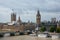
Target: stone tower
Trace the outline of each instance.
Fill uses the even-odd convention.
[[[36,19],[36,23],[39,28],[40,26],[41,20],[41,16],[39,10],[37,12]]]
[[[11,15],[11,22],[14,21],[16,21],[16,15],[17,14],[13,13]]]
[[[21,23],[21,20],[19,15],[18,20],[18,21],[16,22]]]

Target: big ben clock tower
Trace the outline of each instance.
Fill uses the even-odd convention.
[[[38,27],[40,27],[41,21],[41,16],[39,10],[37,12],[36,19],[36,23]]]

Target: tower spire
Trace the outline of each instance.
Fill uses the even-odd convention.
[[[37,14],[37,16],[40,16],[40,13],[38,9]]]
[[[18,18],[18,22],[21,23],[20,15]]]

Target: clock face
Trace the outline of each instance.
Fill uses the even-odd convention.
[[[41,18],[39,17],[41,16],[37,17],[37,18]]]

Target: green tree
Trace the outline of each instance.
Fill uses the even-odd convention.
[[[45,27],[41,27],[40,30],[42,32],[46,31],[46,28]]]
[[[56,31],[58,33],[60,33],[60,28],[57,28]]]
[[[53,26],[50,27],[50,32],[53,32],[57,29]]]

